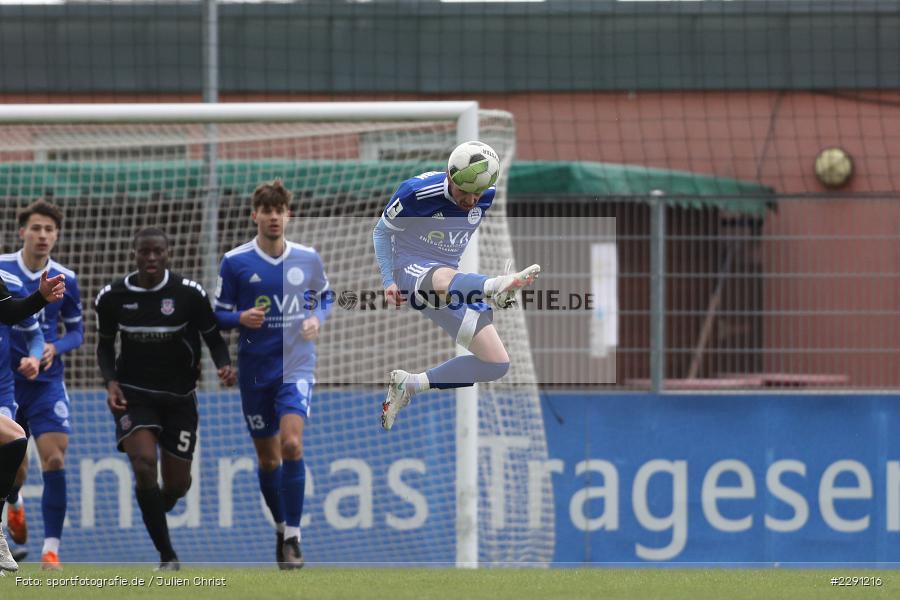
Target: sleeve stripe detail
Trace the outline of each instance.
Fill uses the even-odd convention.
[[[72,270],[65,267],[59,263],[51,259],[49,262],[49,267],[57,270],[63,274],[68,278],[76,279],[76,273]]]
[[[225,253],[225,257],[230,258],[235,255],[247,252],[253,251],[253,242],[251,241],[243,244]]]
[[[32,331],[36,330],[40,327],[38,323],[35,323],[28,327],[23,327],[18,325],[14,325],[13,324],[12,329],[19,331]]]
[[[100,291],[97,295],[95,299],[95,305],[98,305],[103,295],[110,291],[112,286],[108,285],[103,288]]]
[[[67,318],[63,318],[62,321],[66,323],[74,323],[82,321],[82,316],[76,316],[78,317]]]
[[[404,229],[395,226],[388,222],[384,217],[384,215],[382,215],[381,220],[387,227],[395,231],[404,231]]]
[[[226,310],[234,310],[236,309],[235,305],[223,303],[218,300],[214,300],[214,305],[218,307],[220,307]]]
[[[0,270],[0,278],[4,282],[13,284],[23,288],[23,283],[21,279],[15,275],[4,270]]]

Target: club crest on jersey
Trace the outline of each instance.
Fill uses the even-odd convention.
[[[174,314],[175,308],[174,299],[168,298],[164,298],[161,303],[161,314],[168,316]]]
[[[482,211],[480,207],[476,206],[471,209],[468,213],[468,222],[473,225],[478,223],[482,216]]]
[[[304,272],[298,267],[294,266],[294,267],[289,268],[286,274],[286,279],[291,285],[298,286],[302,284],[305,278]]]
[[[120,418],[120,425],[123,431],[126,431],[131,428],[132,424],[129,415],[126,414]]]
[[[64,419],[68,418],[69,414],[68,406],[64,400],[60,400],[55,403],[54,408],[54,412],[59,418]]]

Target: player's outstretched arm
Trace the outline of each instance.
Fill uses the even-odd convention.
[[[65,290],[64,275],[60,274],[48,280],[46,271],[41,274],[41,282],[37,291],[24,299],[14,299],[4,284],[0,283],[0,322],[9,325],[13,325],[36,313],[49,303],[57,301],[62,298]]]

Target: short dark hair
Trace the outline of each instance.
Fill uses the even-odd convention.
[[[53,204],[43,199],[38,199],[30,204],[20,211],[17,216],[19,227],[21,228],[26,226],[29,219],[32,215],[37,214],[51,218],[55,222],[57,229],[61,229],[61,225],[63,220],[63,214],[60,208]]]
[[[138,231],[133,238],[133,248],[136,250],[139,240],[152,237],[160,237],[164,239],[166,247],[170,246],[169,238],[165,232],[161,229],[156,227],[147,227]]]
[[[291,191],[286,188],[280,178],[276,178],[270,182],[265,182],[258,185],[253,194],[252,199],[252,207],[255,212],[262,207],[276,208],[282,206],[287,210],[290,210],[290,205],[293,195]]]

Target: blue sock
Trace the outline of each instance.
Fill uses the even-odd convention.
[[[451,280],[448,291],[451,296],[451,301],[459,303],[469,304],[483,300],[484,296],[484,286],[489,277],[478,273],[459,273]]]
[[[42,512],[44,523],[44,538],[61,538],[62,530],[66,512],[67,500],[65,469],[43,472],[43,481],[44,485],[42,497]]]
[[[260,469],[258,471],[260,489],[269,508],[276,524],[284,521],[284,501],[281,492],[283,474],[283,470],[281,465],[274,470],[267,472]]]
[[[283,469],[282,490],[285,506],[285,526],[290,527],[299,527],[303,507],[305,491],[305,467],[303,459],[298,460],[282,460]]]
[[[509,363],[491,363],[483,361],[471,355],[452,358],[438,366],[426,371],[427,376],[432,388],[447,389],[471,386],[477,382],[483,382],[494,381],[504,376],[509,368]]]

